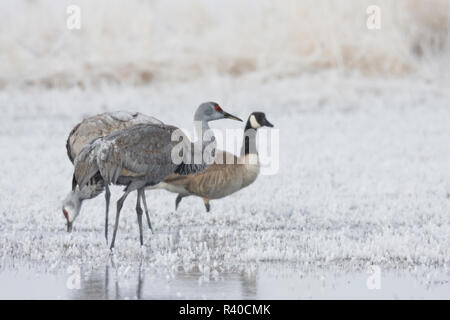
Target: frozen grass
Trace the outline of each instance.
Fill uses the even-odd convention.
[[[243,265],[264,261],[296,264],[307,269],[334,268],[352,271],[364,268],[369,263],[399,270],[419,268],[447,272],[450,265],[450,195],[449,95],[448,83],[418,80],[369,80],[362,78],[339,78],[331,74],[318,74],[304,77],[262,83],[252,78],[217,77],[177,85],[163,84],[137,88],[123,87],[103,87],[98,90],[67,90],[13,89],[0,91],[0,149],[0,177],[0,266],[42,262],[47,266],[77,263],[103,266],[110,258],[103,236],[104,206],[103,196],[86,202],[70,236],[66,232],[60,202],[70,188],[72,167],[65,152],[65,140],[70,130],[83,116],[109,110],[136,110],[185,128],[191,128],[192,112],[201,100],[216,100],[233,113],[244,118],[253,110],[263,111],[280,132],[280,171],[275,176],[260,176],[254,184],[229,198],[212,202],[212,213],[205,213],[201,199],[186,198],[177,212],[173,211],[175,195],[161,191],[148,192],[155,235],[145,230],[145,260],[148,265],[179,271],[221,272],[237,270]],[[116,245],[116,260],[124,262],[137,261],[142,253],[139,247],[134,196],[130,196],[125,203]],[[214,122],[213,127],[240,127],[236,122]],[[113,201],[119,197],[120,189],[113,188]]]
[[[367,75],[387,75],[402,76],[417,72],[422,74],[442,72],[440,62],[448,60],[450,17],[450,6],[448,0],[346,0],[325,0],[243,1],[239,0],[219,1],[196,0],[192,1],[156,0],[152,1],[130,0],[124,5],[123,1],[99,0],[56,1],[50,0],[27,1],[23,0],[2,0],[0,4],[0,28],[8,31],[0,33],[0,87],[10,85],[77,86],[88,87],[106,82],[111,83],[143,84],[162,79],[189,80],[212,74],[239,76],[250,73],[258,73],[264,79],[298,76],[306,71],[335,69],[360,72]],[[81,7],[82,30],[70,31],[66,27],[66,8],[70,3]],[[368,5],[378,5],[381,10],[381,30],[369,31],[366,26]]]

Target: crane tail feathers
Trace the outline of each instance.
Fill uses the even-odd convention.
[[[115,184],[120,176],[122,171],[122,166],[120,165],[113,168],[111,178],[111,182]]]
[[[93,149],[92,146],[84,147],[80,152],[75,161],[74,179],[79,185],[80,189],[89,183],[91,179],[99,170],[96,159],[97,158],[90,155]]]
[[[122,166],[120,165],[112,165],[108,164],[105,166],[99,166],[99,169],[100,173],[104,179],[106,184],[115,184],[120,176],[120,175],[122,171]]]

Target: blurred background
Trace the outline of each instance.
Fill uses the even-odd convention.
[[[345,1],[327,0],[257,0],[241,1],[237,0],[219,1],[195,0],[187,1],[163,0],[94,0],[53,1],[49,0],[1,0],[0,8],[0,89],[7,86],[86,87],[112,83],[138,86],[166,80],[185,81],[216,75],[239,77],[250,75],[264,81],[330,70],[342,73],[357,73],[370,77],[406,77],[414,73],[428,78],[448,72],[449,50],[450,2],[446,0],[349,0]],[[81,8],[81,30],[70,30],[65,26],[69,15],[65,10],[71,4]],[[371,30],[366,26],[370,15],[366,11],[371,4],[380,7],[380,29]]]

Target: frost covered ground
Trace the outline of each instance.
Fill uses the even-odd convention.
[[[378,265],[387,276],[385,284],[417,282],[438,292],[435,296],[448,299],[450,272],[450,119],[448,79],[369,80],[357,77],[342,78],[332,73],[319,74],[262,82],[249,76],[238,78],[219,77],[174,85],[168,82],[138,88],[109,86],[95,89],[45,90],[37,88],[21,89],[13,88],[0,91],[0,177],[0,283],[8,284],[9,272],[26,269],[28,273],[64,274],[69,266],[80,266],[84,270],[101,270],[108,266],[124,269],[140,265],[156,283],[193,276],[196,285],[221,279],[231,286],[225,297],[246,297],[233,291],[232,276],[255,277],[268,271],[275,278],[288,269],[292,271],[289,279],[318,278],[324,283],[337,274],[350,279],[360,279],[370,265]],[[103,238],[104,196],[85,202],[72,234],[67,234],[59,203],[70,189],[72,166],[66,155],[65,143],[69,130],[85,116],[112,110],[135,110],[154,116],[165,122],[191,129],[192,112],[204,100],[215,100],[230,112],[245,119],[251,111],[263,111],[280,132],[280,169],[276,175],[259,177],[253,185],[227,198],[212,202],[212,212],[206,213],[200,198],[184,198],[178,211],[174,211],[175,195],[162,191],[148,192],[152,220],[156,231],[153,235],[145,228],[145,249],[139,248],[134,196],[128,197],[122,213],[113,262]],[[332,297],[329,291],[314,291],[308,286],[297,296],[282,291],[278,297]],[[225,121],[211,124],[217,128],[241,128],[237,122]],[[115,202],[121,193],[119,188],[114,188],[111,221],[114,217]],[[164,297],[180,297],[178,288]],[[250,290],[271,285],[266,281]],[[248,297],[274,297],[256,293]],[[190,297],[203,297],[200,290]],[[144,297],[162,297],[145,292]],[[391,289],[400,295],[405,289]]]

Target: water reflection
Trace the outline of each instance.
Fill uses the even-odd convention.
[[[256,297],[257,295],[257,274],[253,272],[251,273],[244,273],[242,274],[240,283],[241,285],[241,289],[242,295],[244,299],[251,299]]]
[[[81,270],[81,282],[80,289],[74,290],[68,290],[68,299],[221,299],[225,298],[229,299],[254,298],[256,293],[256,277],[234,273],[230,274],[224,274],[217,278],[197,273],[162,273],[152,274],[153,271],[143,267],[143,261],[137,262],[135,266],[118,266],[112,261],[101,270]]]
[[[0,299],[306,299],[310,298],[329,299],[398,299],[421,299],[425,298],[450,299],[450,276],[448,272],[434,271],[431,275],[428,270],[418,275],[402,271],[383,271],[380,290],[371,290],[367,286],[367,272],[343,272],[314,270],[310,273],[301,272],[284,264],[275,265],[262,263],[252,266],[247,266],[238,272],[205,275],[199,272],[170,272],[166,270],[155,270],[145,266],[145,261],[138,261],[133,265],[117,265],[113,261],[101,268],[93,269],[81,266],[80,289],[70,289],[68,285],[68,274],[63,270],[57,274],[55,271],[39,272],[33,269],[5,270],[0,271]]]
[[[387,273],[383,274],[381,290],[371,290],[366,283],[368,275],[364,272],[338,274],[331,272],[317,272],[313,275],[303,275],[295,269],[291,269],[283,265],[266,268],[251,267],[242,272],[222,274],[218,277],[207,276],[199,273],[158,273],[144,268],[141,260],[133,267],[116,266],[113,262],[109,265],[105,266],[104,271],[88,272],[82,279],[80,290],[71,290],[70,299],[298,299],[321,298],[325,299],[348,298],[354,299],[439,298],[449,298],[450,289],[447,274],[439,276],[446,281],[435,282],[431,288],[429,283],[424,283],[410,274],[400,273]]]
[[[81,278],[80,289],[72,290],[69,291],[69,299],[143,299],[144,282],[145,274],[142,265],[142,261],[138,262],[135,269],[130,267],[124,268],[118,267],[112,260],[110,264],[106,265],[103,270],[99,269],[93,270],[81,270]]]

